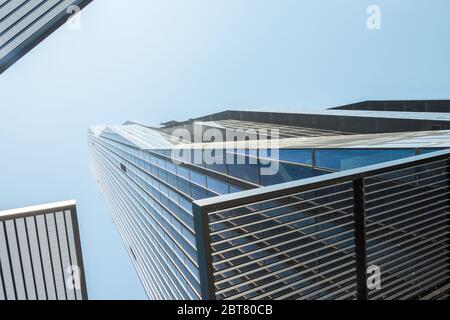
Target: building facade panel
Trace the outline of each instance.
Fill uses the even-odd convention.
[[[87,299],[87,294],[76,213],[75,201],[6,211],[0,211],[0,300],[80,300]]]

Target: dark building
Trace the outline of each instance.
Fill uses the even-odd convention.
[[[450,100],[392,100],[390,101],[366,101],[334,108],[332,109],[337,110],[356,110],[379,111],[389,111],[412,112],[427,112],[446,113],[450,112]]]
[[[182,122],[171,121],[158,128],[128,122],[120,126],[99,126],[90,128],[88,135],[94,174],[149,298],[156,299],[429,299],[446,298],[449,284],[449,178],[450,115],[441,113],[331,109],[313,113],[228,111]],[[367,286],[368,271],[379,268],[382,287],[373,289]],[[218,137],[227,137],[223,143]]]

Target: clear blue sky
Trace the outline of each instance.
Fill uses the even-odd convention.
[[[0,77],[0,210],[73,198],[78,201],[83,247],[90,297],[96,299],[141,299],[145,296],[90,172],[86,136],[88,126],[94,124],[118,124],[131,120],[152,124],[175,119],[184,119],[230,108],[253,107],[284,109],[320,108],[369,99],[429,99],[450,98],[450,1],[446,0],[339,0],[176,0],[95,0],[82,14],[82,30],[70,31],[63,26]],[[382,11],[382,29],[370,32],[366,26],[366,9],[371,4],[379,5]]]

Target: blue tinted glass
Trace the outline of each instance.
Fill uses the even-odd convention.
[[[312,150],[304,149],[280,149],[279,152],[279,156],[280,160],[310,165],[312,165]]]
[[[420,149],[420,154],[425,154],[434,152],[443,150],[443,148],[422,148],[424,149]]]
[[[164,169],[166,168],[166,161],[164,159],[158,158],[157,161],[158,166]]]
[[[236,186],[230,185],[229,187],[230,193],[233,193],[243,191],[243,189]]]
[[[215,171],[219,173],[227,174],[227,166],[224,164],[213,164],[211,165],[206,165],[206,168],[212,171]]]
[[[259,185],[259,174],[260,176],[259,170],[258,159],[254,157],[248,157],[240,155],[232,154],[228,153],[227,155],[228,173],[229,175],[237,178],[243,180],[251,182]]]
[[[228,166],[229,175],[237,178],[243,180],[258,184],[259,184],[259,166],[257,165],[237,165],[239,164],[233,165],[232,164]]]
[[[167,181],[167,173],[164,169],[158,168],[158,176],[161,180],[166,181]]]
[[[191,184],[191,190],[192,194],[191,195],[194,200],[197,200],[207,198],[208,196],[207,190],[201,187],[194,184]]]
[[[180,166],[177,166],[177,173],[178,175],[183,177],[187,179],[189,179],[189,170],[184,167]]]
[[[315,169],[315,176],[319,176],[332,173],[333,172],[317,169]]]
[[[176,168],[175,164],[170,161],[167,161],[166,163],[166,167],[168,171],[175,173],[176,173]]]
[[[284,163],[280,163],[276,175],[264,175],[264,170],[262,170],[261,181],[261,185],[266,186],[286,182],[312,177],[314,176],[314,172],[312,168],[302,166],[298,166]]]
[[[318,149],[316,152],[316,165],[319,167],[337,170],[347,170],[394,160],[410,157],[415,155],[415,149],[342,149],[324,150]]]
[[[227,172],[227,167],[225,163],[225,161],[224,152],[216,152],[216,150],[205,150],[204,153],[205,158],[208,157],[212,158],[208,161],[209,165],[205,163],[206,168],[213,171],[217,171],[217,172],[226,174]]]
[[[188,200],[185,198],[181,196],[180,195],[180,199],[179,197],[181,207],[188,211],[188,212],[192,213],[192,203]]]
[[[228,192],[228,184],[225,182],[215,179],[211,177],[207,177],[207,182],[208,188],[218,194],[227,194]]]
[[[176,188],[177,186],[177,176],[171,173],[168,173],[167,176],[167,181],[171,186]]]
[[[206,187],[206,179],[205,175],[201,174],[192,170],[190,172],[190,180],[201,186]]]
[[[191,196],[190,184],[187,180],[180,178],[178,178],[178,189],[187,195]]]

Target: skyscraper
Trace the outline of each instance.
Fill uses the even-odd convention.
[[[4,211],[0,211],[0,300],[82,300],[87,299],[87,293],[78,226],[75,200],[57,203]]]
[[[13,64],[60,26],[67,21],[69,17],[83,8],[93,0],[0,0],[0,74]]]
[[[398,105],[408,106],[410,101],[399,101],[394,112],[388,110],[395,102],[368,102],[355,106],[311,113],[228,111],[183,122],[170,121],[157,128],[129,122],[119,126],[97,126],[89,129],[88,138],[92,159],[92,168],[103,195],[149,298],[154,299],[396,299],[447,298],[449,279],[449,203],[448,167],[450,140],[450,119],[449,114],[429,113],[436,104],[450,106],[450,101],[428,101],[416,102],[422,112],[409,112],[397,109]],[[366,285],[370,272],[379,270],[383,286],[371,288]],[[372,109],[374,104],[384,109]]]

